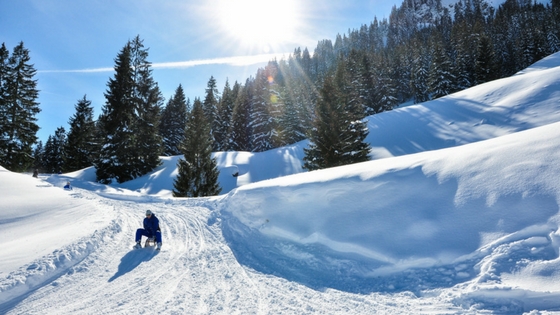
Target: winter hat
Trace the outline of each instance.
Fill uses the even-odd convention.
[[[152,215],[152,214],[151,210],[147,210],[146,213],[146,215]]]

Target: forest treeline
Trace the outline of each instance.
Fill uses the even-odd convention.
[[[95,120],[91,103],[85,96],[77,102],[75,115],[69,119],[70,130],[59,127],[45,144],[37,142],[34,115],[40,111],[33,78],[34,71],[22,42],[10,56],[4,44],[0,50],[1,108],[0,164],[11,170],[22,171],[32,167],[48,172],[71,171],[95,165],[99,182],[122,182],[141,176],[154,169],[159,163],[158,155],[184,155],[181,166],[185,170],[200,170],[178,180],[191,187],[193,177],[208,185],[205,179],[215,177],[216,167],[210,156],[214,151],[243,151],[260,152],[310,139],[310,145],[305,151],[305,169],[312,170],[368,160],[369,146],[363,142],[368,133],[364,120],[367,116],[390,110],[405,102],[424,102],[488,81],[509,76],[560,49],[560,0],[544,4],[523,0],[507,0],[496,9],[484,0],[461,0],[450,7],[444,7],[439,0],[404,0],[400,7],[394,7],[388,19],[377,20],[329,40],[320,40],[312,53],[306,48],[297,48],[286,58],[271,61],[244,82],[225,82],[223,88],[218,87],[214,77],[209,79],[203,98],[187,99],[180,83],[166,103],[152,77],[147,50],[139,36],[127,43],[116,58],[115,75],[109,82],[102,113]],[[197,196],[199,192],[176,189],[176,195]],[[27,80],[16,80],[19,75]]]

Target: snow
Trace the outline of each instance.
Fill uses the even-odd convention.
[[[238,152],[216,152],[223,194],[217,197],[180,199],[171,196],[178,157],[162,157],[162,165],[152,173],[124,184],[102,185],[94,182],[95,170],[91,168],[63,175],[41,175],[37,178],[0,169],[0,238],[5,240],[0,261],[0,313],[5,314],[278,314],[560,314],[560,54],[553,55],[512,77],[494,81],[433,101],[401,108],[367,118],[373,161],[306,173],[301,168],[306,141],[262,153]],[[134,234],[148,208],[162,221],[163,247],[159,254],[151,249],[132,250]],[[74,190],[62,189],[68,179]]]

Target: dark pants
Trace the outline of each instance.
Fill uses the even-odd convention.
[[[142,228],[138,228],[136,232],[136,237],[135,241],[138,242],[140,241],[142,236],[145,236],[149,238],[153,237],[155,236],[151,233]],[[161,243],[161,235],[160,231],[158,231],[155,233],[156,243]]]

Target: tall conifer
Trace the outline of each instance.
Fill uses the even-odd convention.
[[[163,144],[159,129],[161,109],[164,99],[157,84],[152,77],[151,63],[147,60],[148,54],[148,48],[144,48],[143,40],[142,41],[138,35],[130,42],[132,55],[131,64],[133,72],[133,101],[136,111],[136,116],[133,122],[133,127],[135,135],[133,148],[135,156],[133,168],[133,177],[138,177],[147,174],[160,165],[160,156],[163,152]]]
[[[134,151],[134,140],[135,106],[132,99],[134,80],[131,68],[131,46],[129,41],[120,51],[115,60],[115,73],[113,78],[109,79],[107,92],[105,94],[106,102],[102,109],[102,113],[99,118],[100,135],[103,141],[98,158],[95,162],[97,180],[102,183],[108,184],[115,180],[120,183],[130,180],[134,178],[133,167],[135,158],[133,153]]]
[[[34,67],[30,62],[29,50],[25,48],[22,41],[13,50],[12,54],[9,58],[4,43],[0,49],[0,164],[10,171],[25,171],[33,164],[32,149],[38,138],[36,134],[39,129],[36,116],[41,110],[37,101],[38,95],[37,82],[34,78],[36,71]]]
[[[159,156],[163,149],[162,141],[158,131],[163,98],[157,85],[152,78],[151,64],[147,60],[148,50],[144,48],[142,40],[138,36],[133,40],[128,42],[120,52],[115,60],[115,76],[108,82],[108,90],[105,94],[106,101],[99,119],[100,136],[103,141],[98,159],[95,161],[97,180],[102,183],[110,183],[114,180],[120,183],[130,180],[148,173],[160,164]]]
[[[174,182],[173,196],[178,197],[195,197],[210,196],[219,194],[221,190],[218,183],[219,170],[218,172],[216,159],[212,157],[212,138],[209,124],[204,113],[203,106],[198,98],[193,101],[193,107],[188,120],[183,143],[181,147],[183,158],[178,160],[178,175]]]
[[[215,78],[212,75],[207,84],[207,87],[205,93],[205,97],[203,103],[203,107],[204,113],[211,129],[212,136],[214,140],[217,127],[218,122],[217,120],[219,99],[220,99]],[[217,149],[217,143],[214,141],[214,149]]]
[[[236,99],[240,89],[240,84],[236,81],[232,89],[227,80],[224,87],[218,108],[218,117],[214,133],[215,141],[215,149],[218,151],[226,151],[230,149],[229,144],[230,133],[232,128],[232,117]]]
[[[65,154],[66,138],[66,133],[64,127],[58,127],[55,132],[54,136],[50,135],[45,146],[44,158],[44,162],[45,166],[47,172],[53,173],[57,173],[62,172],[65,168],[64,162],[66,153]]]
[[[251,100],[253,96],[253,81],[247,78],[245,85],[241,88],[236,100],[232,116],[232,125],[230,135],[230,139],[229,148],[234,151],[251,151],[252,148],[250,139],[251,139],[250,119],[251,105]]]
[[[184,139],[185,131],[189,109],[189,105],[190,101],[186,99],[182,85],[179,85],[175,91],[174,95],[169,100],[166,107],[163,110],[159,130],[164,142],[164,155],[168,156],[172,156],[181,154],[180,146]]]
[[[313,170],[345,165],[368,160],[369,145],[364,141],[368,133],[366,124],[361,120],[364,116],[364,109],[359,102],[355,102],[349,94],[343,92],[349,90],[351,83],[347,81],[348,75],[344,65],[341,61],[334,77],[327,77],[320,91],[320,96],[316,108],[316,116],[310,136],[310,143],[309,148],[304,149],[305,154],[304,161],[304,169]]]
[[[95,123],[93,119],[93,108],[90,101],[84,96],[75,106],[76,113],[69,120],[70,129],[68,133],[65,148],[65,172],[73,171],[82,169],[93,165],[94,157],[96,153],[95,132]]]
[[[272,149],[273,127],[272,116],[270,112],[270,92],[268,88],[268,78],[264,69],[258,69],[254,84],[254,93],[251,102],[251,114],[250,119],[251,135],[252,151],[257,152],[261,152]]]

